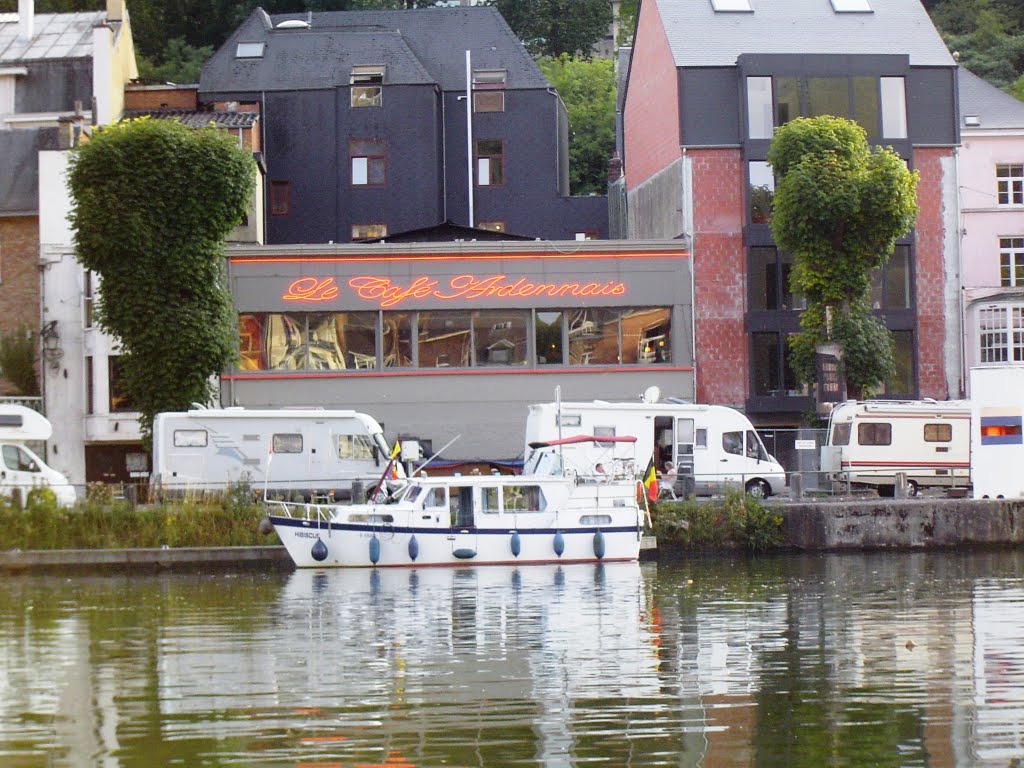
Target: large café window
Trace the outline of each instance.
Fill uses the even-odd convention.
[[[452,369],[557,366],[660,365],[672,363],[671,309],[664,307],[535,310],[446,310],[411,312],[269,313],[244,313],[239,316],[240,371],[355,371],[397,368]]]

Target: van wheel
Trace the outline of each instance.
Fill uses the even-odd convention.
[[[768,498],[771,494],[770,488],[765,480],[758,479],[747,482],[745,489],[747,494],[753,498],[762,499]]]
[[[918,483],[912,480],[907,480],[907,498],[913,498],[919,496],[919,488]]]

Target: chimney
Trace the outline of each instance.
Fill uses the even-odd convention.
[[[608,183],[613,183],[619,180],[623,174],[623,164],[617,153],[609,160],[608,167],[608,172],[607,179]]]
[[[120,22],[124,20],[125,10],[125,5],[124,0],[106,0],[106,10],[107,22]]]
[[[18,5],[18,26],[17,35],[18,39],[26,41],[31,40],[34,34],[34,0],[19,0]]]

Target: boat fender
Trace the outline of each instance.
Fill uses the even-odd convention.
[[[408,543],[408,553],[411,560],[414,561],[417,559],[419,552],[419,544],[417,539],[415,535],[412,535]]]
[[[259,521],[258,528],[259,535],[268,535],[274,532],[274,527],[270,520],[269,516],[265,516]]]
[[[322,540],[318,538],[312,547],[311,551],[311,555],[314,560],[318,562],[322,562],[328,557],[328,549]]]
[[[600,560],[605,556],[606,547],[605,538],[602,531],[598,530],[594,535],[593,540],[593,547],[595,556]]]
[[[453,551],[453,555],[459,559],[470,559],[476,556],[476,550],[469,548],[458,548]]]
[[[380,541],[374,532],[368,544],[369,548],[369,558],[372,564],[376,565],[380,558]]]
[[[521,554],[521,537],[518,531],[513,530],[511,535],[510,544],[511,552],[516,558]]]
[[[553,542],[554,553],[561,558],[565,548],[565,540],[561,531],[556,531]]]

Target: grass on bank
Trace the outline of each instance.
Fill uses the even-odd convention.
[[[60,507],[49,489],[35,489],[30,492],[23,509],[7,498],[0,500],[0,528],[3,532],[0,548],[30,550],[76,549],[111,549],[169,547],[266,546],[280,544],[276,534],[264,535],[258,532],[259,522],[266,513],[258,505],[249,489],[242,487],[231,489],[223,494],[173,500],[158,504],[133,506],[128,500],[114,498],[110,486],[89,486],[86,497],[71,508]]]
[[[23,510],[9,498],[0,498],[0,549],[43,550],[66,549],[108,549],[170,547],[265,546],[280,544],[277,534],[261,535],[258,524],[265,514],[248,486],[236,486],[221,494],[171,500],[156,504],[136,505],[125,499],[114,498],[110,486],[90,485],[86,498],[71,508],[60,508],[50,490],[38,488],[30,492]],[[745,549],[752,552],[764,552],[782,545],[781,514],[757,500],[736,490],[718,501],[663,501],[651,506],[652,528],[662,550],[693,551],[701,549]]]

